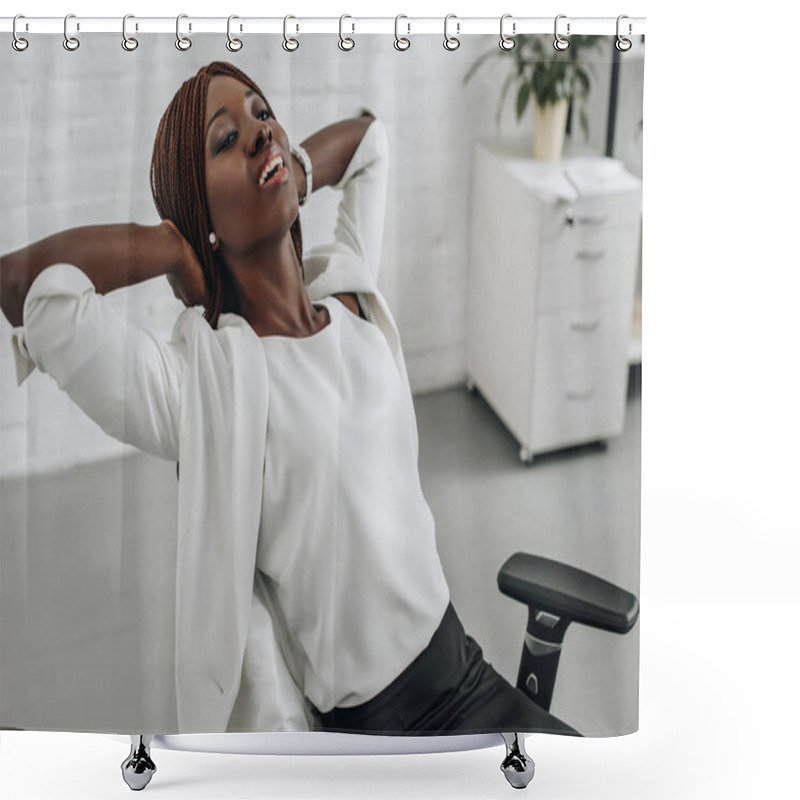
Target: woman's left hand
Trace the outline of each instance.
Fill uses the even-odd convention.
[[[171,220],[165,219],[161,224],[179,238],[181,256],[173,268],[166,275],[175,297],[180,300],[188,307],[199,305],[206,307],[210,299],[206,281],[200,261],[192,247]]]

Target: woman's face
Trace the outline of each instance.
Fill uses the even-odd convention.
[[[297,215],[299,206],[297,186],[292,172],[288,137],[258,93],[234,78],[227,76],[213,76],[208,87],[205,124],[205,184],[212,229],[223,252],[246,254],[261,241],[285,236]]]

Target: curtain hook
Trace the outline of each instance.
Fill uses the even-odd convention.
[[[456,36],[452,37],[448,35],[448,23],[450,19],[457,18],[455,14],[449,14],[445,17],[444,26],[444,39],[443,46],[449,51],[455,51],[460,45],[460,40],[456,37],[460,32],[460,22],[456,22]]]
[[[339,24],[339,40],[338,45],[341,50],[345,51],[349,51],[353,49],[355,45],[355,42],[353,38],[343,36],[343,21],[346,19],[353,19],[349,14],[345,14],[340,17]],[[353,34],[355,31],[355,23],[351,23]]]
[[[299,41],[295,38],[289,38],[287,35],[287,27],[289,19],[296,19],[293,15],[288,15],[284,18],[283,33],[284,40],[282,44],[283,48],[288,52],[292,52],[298,49],[299,45]],[[299,25],[296,25],[296,32],[299,32]]]
[[[554,31],[555,33],[554,48],[558,51],[565,51],[569,46],[569,40],[561,36],[558,31],[558,24],[560,19],[565,19],[568,17],[563,14],[558,14],[555,19]],[[567,21],[567,36],[570,36],[570,23]]]
[[[122,34],[123,38],[121,44],[122,48],[129,52],[135,50],[138,46],[138,40],[134,37],[128,36],[126,28],[128,19],[136,18],[131,14],[126,14],[123,19],[122,26]],[[138,32],[138,22],[135,27]]]
[[[12,33],[13,33],[12,46],[16,51],[21,52],[25,50],[29,45],[28,40],[19,36],[17,32],[17,20],[25,18],[24,15],[18,14],[13,18]],[[26,24],[26,31],[27,29],[27,22]]]
[[[512,18],[512,14],[505,14],[501,17],[500,24],[500,41],[499,45],[502,50],[509,51],[515,47],[516,41],[513,37],[516,33],[516,23],[512,21],[512,36],[507,36],[504,32],[504,23],[507,18]]]
[[[403,51],[408,50],[411,44],[410,40],[408,38],[399,36],[399,19],[408,19],[406,15],[402,14],[395,17],[395,38],[394,47],[399,51]],[[410,34],[410,23],[407,22],[407,33]]]
[[[616,49],[621,52],[626,52],[631,49],[632,43],[630,39],[626,38],[621,35],[621,26],[620,24],[623,19],[629,19],[628,15],[620,15],[617,19],[616,33],[617,37],[615,44]],[[632,34],[632,24],[628,21],[628,34]]]
[[[182,51],[186,51],[192,46],[192,42],[190,38],[182,36],[180,30],[180,23],[181,19],[188,18],[188,14],[178,14],[176,21],[176,40],[175,44],[176,48]],[[191,32],[191,23],[189,29]]]
[[[76,14],[66,14],[64,22],[64,40],[63,45],[66,50],[71,51],[77,50],[80,45],[79,39],[72,37],[68,34],[68,22],[70,18],[75,18]],[[79,30],[79,24],[76,22],[77,30]]]
[[[232,15],[228,17],[227,28],[227,38],[226,47],[231,52],[237,52],[242,49],[243,45],[242,40],[232,36],[231,31],[231,21],[240,18],[236,15]],[[241,32],[241,25],[240,30]]]

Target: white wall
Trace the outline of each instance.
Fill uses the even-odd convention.
[[[373,107],[388,128],[392,150],[381,285],[400,326],[413,390],[426,392],[462,381],[466,322],[467,236],[472,146],[477,138],[502,136],[531,137],[532,125],[530,107],[519,127],[512,112],[513,91],[509,93],[499,126],[495,122],[498,94],[508,68],[493,35],[464,37],[458,51],[446,52],[438,36],[416,37],[409,52],[397,52],[385,36],[361,35],[353,52],[340,53],[334,36],[307,36],[296,53],[286,54],[274,35],[247,40],[240,54],[229,54],[219,37],[197,36],[189,52],[177,52],[172,34],[143,36],[137,52],[123,52],[118,34],[92,34],[74,54],[63,50],[60,36],[40,36],[24,54],[3,46],[0,80],[0,252],[10,252],[58,230],[79,225],[128,221],[154,225],[158,221],[149,190],[148,174],[152,143],[160,116],[179,84],[211,59],[231,60],[257,81],[292,138],[300,140],[331,121],[357,112],[363,104]],[[22,388],[16,388],[8,324],[3,318],[0,331],[0,475],[59,468],[123,451],[59,393],[49,378],[35,373]],[[167,336],[180,307],[162,279],[117,293],[116,301],[145,325]],[[329,238],[338,196],[324,189],[302,211],[306,246]],[[589,145],[602,153],[604,144],[610,61],[594,64],[598,78],[589,108],[592,118]],[[489,49],[497,54],[465,88],[461,81],[472,60]],[[640,108],[640,86],[632,90],[633,104]]]

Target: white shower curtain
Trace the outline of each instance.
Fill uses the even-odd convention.
[[[600,37],[577,57],[590,79],[588,93],[573,100],[563,154],[555,162],[533,162],[533,95],[518,119],[518,85],[501,100],[504,82],[517,69],[514,53],[499,50],[496,35],[464,37],[457,51],[447,52],[438,36],[417,37],[408,52],[398,52],[386,36],[358,35],[353,52],[341,52],[335,36],[306,36],[294,54],[282,50],[280,35],[246,38],[242,51],[230,54],[219,37],[196,37],[188,52],[177,51],[173,34],[148,35],[134,52],[123,51],[117,34],[86,34],[75,52],[66,52],[60,35],[37,36],[25,52],[1,49],[0,252],[4,257],[59,231],[86,225],[159,222],[148,185],[152,145],[161,115],[181,83],[210,61],[231,61],[259,84],[294,143],[332,122],[372,110],[385,128],[389,144],[388,187],[378,290],[394,317],[420,421],[420,479],[437,524],[437,546],[454,605],[489,662],[514,686],[525,634],[526,608],[497,591],[496,572],[518,550],[569,563],[638,595],[641,332],[640,233],[643,39],[626,54],[614,51],[615,36]],[[0,726],[24,730],[177,732],[175,665],[178,492],[174,463],[146,455],[106,435],[48,376],[37,371],[18,386],[10,323],[3,317],[0,341],[0,502],[2,593],[0,597]],[[619,735],[638,726],[638,624],[622,637],[574,625],[567,636],[551,712],[586,736]],[[532,362],[511,364],[520,384],[546,386],[539,362],[573,373],[610,358],[614,430],[597,426],[575,436],[556,434],[573,398],[554,401],[562,411],[545,425],[547,446],[515,422],[520,403],[522,417],[534,419],[547,400],[494,379],[496,365],[527,354]],[[536,336],[513,354],[494,345],[490,355],[475,355],[479,308],[500,286],[512,292],[491,302],[512,311],[524,296],[543,297],[549,269],[575,257],[581,269],[571,287],[576,314],[567,333],[546,325],[567,305],[531,306],[491,324],[514,341]],[[125,318],[166,340],[182,308],[162,277],[110,293],[108,300]],[[332,240],[341,192],[323,188],[300,211],[306,253]],[[462,391],[473,384],[488,427],[479,431],[459,407],[438,418],[433,399]],[[549,213],[557,213],[561,231],[579,231],[569,255],[541,225]],[[574,339],[596,334],[615,330],[592,351],[574,351]],[[545,35],[544,64],[564,57]],[[586,396],[604,391],[579,381],[567,391]],[[605,269],[596,295],[586,269]],[[499,279],[482,284],[488,263]],[[591,227],[612,219],[597,240]],[[458,443],[477,436],[469,453]]]

